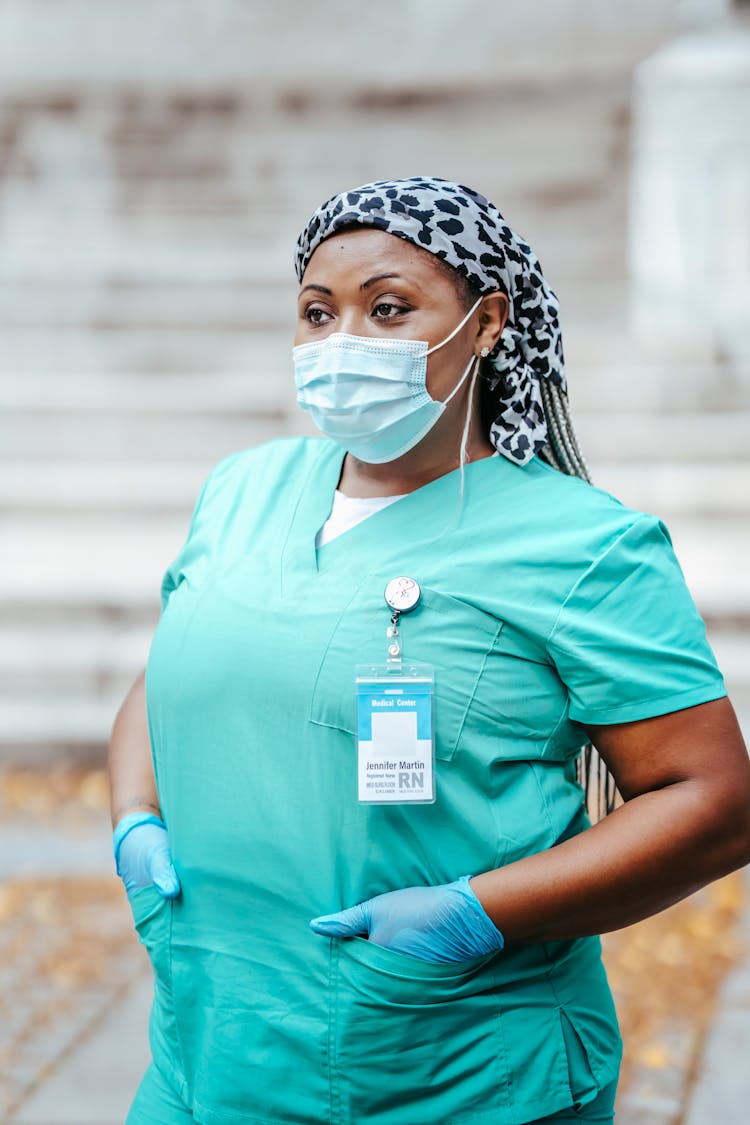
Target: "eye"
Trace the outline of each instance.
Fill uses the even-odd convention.
[[[407,306],[393,302],[380,302],[372,309],[372,314],[375,319],[382,320],[388,320],[405,314],[410,311]]]
[[[331,315],[325,309],[314,306],[310,306],[304,310],[303,316],[312,326],[321,326],[327,323],[331,319]]]

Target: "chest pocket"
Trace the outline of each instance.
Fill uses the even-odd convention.
[[[415,610],[401,618],[400,629],[405,660],[430,662],[435,671],[434,721],[436,758],[450,761],[458,750],[463,732],[477,701],[488,662],[497,645],[503,622],[460,600],[423,586],[421,602]],[[346,731],[354,736],[356,725],[355,690],[355,665],[364,662],[384,662],[386,654],[386,628],[390,619],[381,593],[385,584],[377,577],[363,580],[354,596],[339,616],[322,657],[311,699],[310,720],[314,723]],[[487,698],[481,710],[489,710],[491,702]]]

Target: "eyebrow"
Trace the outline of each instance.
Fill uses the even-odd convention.
[[[361,284],[360,289],[365,290],[377,282],[383,280],[400,278],[401,275],[394,273],[382,273],[384,274],[375,275]],[[319,284],[311,283],[300,289],[300,296],[306,291],[311,289],[322,293],[328,296],[334,295],[329,288]]]
[[[400,278],[401,275],[394,273],[384,273],[371,277],[360,286],[362,290],[366,289],[381,280]]]
[[[302,288],[300,291],[300,295],[310,289],[318,291],[323,293],[329,296],[333,295],[331,290],[324,286],[318,284],[310,283]]]

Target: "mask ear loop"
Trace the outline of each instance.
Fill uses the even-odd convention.
[[[446,406],[456,394],[465,381],[474,363],[479,358],[476,356],[472,356],[464,372],[456,385],[445,400],[444,399],[442,405]]]
[[[442,341],[428,349],[425,354],[425,357],[442,347],[453,339],[466,323],[484,298],[485,294],[482,294],[477,300],[461,321],[447,337]]]
[[[480,356],[473,355],[464,373],[443,404],[447,405],[458,391],[466,379],[473,365],[474,367],[467,399],[467,408],[460,450],[460,477],[459,512],[463,504],[464,492],[464,471],[466,463],[466,455],[470,425],[474,388],[480,364]],[[425,358],[452,340],[467,322],[487,294],[481,294],[461,321],[445,339],[427,350]]]
[[[467,374],[473,363],[474,369],[471,378],[467,401],[467,408],[460,449],[460,476],[459,509],[463,506],[464,490],[464,474],[468,441],[470,431],[471,415],[475,385],[480,366],[480,356],[474,356],[467,370]]]

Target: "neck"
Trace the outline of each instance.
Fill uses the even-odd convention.
[[[402,494],[411,492],[458,468],[460,464],[460,441],[447,456],[445,449],[436,442],[430,442],[429,448],[425,448],[426,438],[413,450],[394,461],[381,464],[371,464],[357,460],[351,453],[346,453],[338,486],[347,496],[362,498]],[[468,442],[466,463],[493,455],[494,449],[486,437]]]

